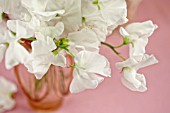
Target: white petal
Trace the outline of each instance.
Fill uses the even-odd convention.
[[[124,37],[129,36],[129,34],[122,26],[119,30],[120,34]]]
[[[7,23],[8,28],[17,34],[16,35],[16,36],[18,39],[23,38],[28,38],[33,36],[34,35],[34,31],[29,27],[29,23],[18,20],[8,20]]]
[[[78,93],[87,89],[95,89],[98,85],[98,84],[102,82],[104,78],[97,76],[98,75],[88,73],[78,72],[78,70],[74,70],[73,77],[74,77],[70,86],[70,92],[73,93]]]
[[[148,43],[148,38],[139,38],[139,39],[133,42],[134,46],[133,48],[131,44],[130,46],[130,50],[129,55],[130,53],[130,57],[139,57],[139,56],[142,57],[145,53],[145,48]],[[137,58],[139,59],[141,58]]]
[[[87,51],[82,51],[78,53],[75,58],[75,63],[79,65],[87,71],[87,72],[100,74],[104,76],[109,77],[111,76],[111,72],[110,65],[107,59],[103,56],[97,53],[95,53]]]
[[[98,40],[104,42],[106,39],[106,37],[108,33],[106,23],[101,17],[97,16],[89,16],[91,17],[87,16],[89,17],[84,16],[85,20],[84,25],[83,24],[84,28],[90,29],[89,28],[91,29],[96,33]]]
[[[26,9],[27,7],[27,10],[42,11],[44,11],[47,5],[48,1],[49,0],[28,0],[30,1],[26,0],[22,0],[22,2],[21,0],[22,4]]]
[[[81,83],[82,81],[79,75],[77,75],[77,72],[74,72],[73,75],[73,79],[70,85],[70,92],[73,93],[78,93],[85,90],[86,88],[82,85],[85,83]],[[95,82],[94,84],[96,84]],[[95,87],[96,87],[96,86],[95,85]]]
[[[120,19],[121,21],[123,17],[124,19],[127,15],[127,11],[126,2],[125,0],[99,0],[100,2],[99,1],[99,5],[101,8],[102,16],[104,17],[106,22],[107,22],[108,26],[114,25],[117,26],[122,24],[121,22],[120,24]]]
[[[69,2],[65,2],[64,6],[65,10],[65,13],[61,16],[62,18],[62,22],[64,23],[65,27],[65,32],[68,33],[73,32],[78,30],[80,25],[82,24],[82,20],[81,7],[81,0],[69,0]]]
[[[158,63],[158,60],[154,57],[156,56],[150,55],[150,56],[146,54],[145,54],[140,62],[133,67],[136,68],[137,71],[139,69],[145,67]]]
[[[33,67],[32,63],[34,59],[32,55],[30,53],[29,57],[26,58],[24,64],[25,67],[27,68],[28,72],[33,73]]]
[[[44,21],[49,21],[55,18],[57,14],[61,14],[59,15],[64,14],[65,10],[56,10],[58,11],[53,11],[49,12],[51,11],[46,12],[32,11],[35,15],[36,13],[36,17],[41,20]]]
[[[55,56],[51,53],[46,53],[48,54],[42,54],[38,56],[38,55],[28,59],[27,60],[25,63],[25,65],[30,73],[36,74],[35,75],[37,79],[41,79],[47,72],[49,69],[51,65],[52,64],[56,66],[58,66],[65,67],[66,65],[66,58],[62,55],[58,54],[60,55]]]
[[[124,69],[124,76],[122,78],[122,84],[128,88],[129,89],[133,91],[136,91],[143,92],[147,90],[146,85],[146,81],[144,75],[140,74],[137,74],[135,70],[133,69]]]
[[[31,44],[32,48],[32,53],[35,57],[37,55],[45,54],[52,51],[52,50],[56,49],[56,46],[53,40],[54,39],[50,37],[46,37],[39,33],[36,33],[36,36],[37,40],[32,42]]]
[[[116,24],[109,26],[107,30],[108,30],[108,35],[112,34],[114,29],[115,29],[119,26],[117,25],[122,25],[128,22],[128,18],[127,20],[126,16],[122,17],[119,21],[118,20]]]
[[[0,30],[0,36],[1,38],[0,43],[4,43],[4,41],[3,37],[5,36],[5,31],[6,33],[7,29],[6,21],[2,21],[1,23],[0,21],[0,27],[1,25]]]
[[[134,58],[130,58],[126,60],[125,61],[116,63],[116,67],[119,69],[121,69],[125,67],[132,67],[132,66],[137,64],[138,63]]]
[[[2,76],[0,76],[0,85],[1,87],[0,92],[0,96],[2,94],[6,95],[10,94],[18,92],[17,91],[17,86],[13,83],[6,79]]]
[[[31,65],[28,65],[31,67],[28,67],[30,71],[33,71],[30,73],[34,73],[36,78],[39,79],[41,79],[47,72],[51,65],[50,61],[51,63],[49,56],[47,55],[41,55],[43,56],[38,56],[34,57],[33,61],[32,59]]]
[[[51,63],[56,66],[60,66],[65,67],[66,65],[66,59],[63,55],[59,54],[55,56],[53,54],[51,58]]]
[[[142,85],[139,89],[139,91],[143,92],[147,90],[146,84],[146,80],[144,75],[143,74],[139,74],[137,73],[136,77],[140,82],[141,80]]]
[[[147,38],[152,35],[155,29],[157,29],[157,25],[153,24],[153,22],[151,21],[144,21],[146,22],[138,23],[134,23],[130,24],[125,28],[129,34],[137,35],[138,37],[143,38]]]
[[[126,68],[123,70],[124,76],[124,78],[132,84],[134,84],[132,85],[136,88],[139,88],[141,86],[141,82],[136,79],[136,74],[137,74],[135,69]]]
[[[0,108],[0,112],[3,112],[7,110],[11,110],[15,105],[15,101],[9,97],[3,96],[0,95],[0,106],[3,106],[1,107]]]
[[[64,24],[61,22],[60,22],[55,25],[57,26],[51,27],[53,26],[42,27],[41,26],[39,30],[44,36],[48,36],[53,38],[58,37],[61,35],[62,35],[62,34],[64,30]]]
[[[71,44],[77,46],[83,46],[86,50],[91,51],[98,51],[100,43],[98,40],[97,36],[92,30],[88,30],[84,29],[83,30],[76,32],[70,33],[68,36],[69,39]],[[72,49],[71,47],[70,49]]]
[[[18,43],[16,42],[12,43],[10,43],[6,51],[5,60],[5,64],[7,69],[11,69],[12,68],[20,63],[24,63],[25,60],[29,55],[28,51],[22,46]]]
[[[105,30],[101,30],[102,28],[100,27],[101,29],[98,28],[93,28],[93,31],[97,34],[97,37],[98,37],[99,41],[104,42],[106,41],[107,35],[106,33]],[[100,26],[100,25],[99,25]]]
[[[2,62],[5,52],[7,48],[7,46],[3,44],[0,44],[0,62]]]

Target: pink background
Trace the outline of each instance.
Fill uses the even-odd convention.
[[[170,113],[170,77],[169,73],[170,69],[170,36],[170,0],[144,0],[140,6],[136,16],[136,21],[144,21],[149,19],[153,20],[157,25],[158,23],[159,28],[150,39],[150,43],[147,47],[148,54],[154,54],[160,60],[159,64],[140,70],[140,72],[145,74],[147,81],[148,91],[144,93],[131,92],[127,89],[121,84],[120,79],[121,74],[114,66],[115,62],[121,60],[113,54],[108,48],[102,47],[101,53],[107,57],[111,63],[112,70],[112,78],[106,78],[104,82],[95,90],[90,90],[77,94],[71,94],[65,98],[63,105],[56,113]],[[12,111],[6,113],[35,113],[27,104],[24,96],[20,90],[16,96],[17,104],[16,108]],[[12,71],[5,71],[4,64],[0,64],[0,75],[4,75],[6,78],[16,81],[13,77]],[[119,35],[115,35],[108,38],[108,43],[117,42],[121,42]],[[119,51],[126,55],[127,46],[123,48]]]

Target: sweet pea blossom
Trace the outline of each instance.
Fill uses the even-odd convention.
[[[62,17],[61,20],[61,22],[63,22],[65,26],[65,31],[68,35],[68,33],[77,31],[80,25],[81,25],[82,19],[81,14],[82,16],[81,11],[81,0],[69,0],[69,2],[66,0],[64,0],[65,2],[64,6],[65,12],[61,17]]]
[[[131,45],[130,46],[130,56],[137,57],[140,59],[143,55],[145,52],[145,48],[148,43],[148,37],[150,37],[157,28],[157,26],[155,23],[154,25],[152,21],[145,21],[147,22],[137,23],[133,23],[128,25],[125,29],[122,26],[120,29],[120,33],[124,38],[128,38],[129,42],[133,44]]]
[[[76,55],[74,60],[75,62],[75,68],[73,74],[73,79],[71,85],[70,84],[70,89],[71,93],[77,93],[87,89],[95,89],[104,79],[103,77],[96,75],[98,74],[102,75],[106,77],[110,77],[111,76],[111,72],[110,65],[107,59],[103,56],[97,53],[95,53],[87,51],[81,51]]]
[[[83,18],[84,16],[88,23],[88,24],[91,23],[91,26],[97,26],[97,28],[101,31],[105,30],[105,29],[102,25],[103,22],[107,28],[107,34],[111,34],[114,29],[119,25],[121,25],[127,22],[127,18],[126,20],[127,14],[127,9],[125,0],[82,0],[82,12]],[[98,22],[98,26],[95,24],[92,23],[96,23],[97,20]],[[99,38],[102,39],[104,38]],[[102,24],[99,24],[100,23]]]
[[[69,48],[72,53],[76,54],[79,52],[79,48],[80,50],[84,49],[90,51],[97,52],[99,51],[99,47],[100,43],[97,37],[96,33],[89,29],[81,29],[83,30],[71,33],[68,34],[68,38],[70,42],[70,46]]]
[[[1,85],[0,94],[0,112],[4,112],[4,111],[12,109],[15,105],[15,101],[13,100],[11,96],[12,94],[17,92],[17,88],[15,84],[5,79],[4,77],[0,76],[0,87]]]
[[[4,52],[5,54],[5,64],[7,69],[10,69],[15,66],[19,64],[20,63],[24,63],[25,58],[29,55],[29,54],[25,48],[21,45],[20,44],[18,41],[22,38],[28,38],[32,36],[32,32],[31,34],[29,30],[28,32],[24,27],[24,25],[22,26],[23,25],[18,25],[18,21],[17,20],[15,21],[10,21],[10,19],[7,23],[8,28],[12,30],[10,31],[6,29],[7,30],[5,30],[3,35],[4,35],[1,39],[0,41],[1,51],[2,49],[1,54],[1,58],[0,60],[2,60]],[[13,32],[17,33],[15,34],[11,33]]]
[[[103,17],[107,23],[108,27],[108,34],[111,34],[114,29],[118,26],[123,24],[127,22],[129,20],[125,17],[127,17],[127,10],[126,1],[124,0],[99,0],[99,5],[101,8],[101,12]]]
[[[137,73],[137,71],[141,68],[152,65],[158,63],[158,61],[153,55],[149,56],[150,55],[145,54],[141,60],[142,61],[137,61],[135,58],[131,57],[125,61],[117,63],[116,62],[116,67],[123,70],[123,74],[122,81],[123,85],[130,89],[130,90],[135,91],[143,92],[147,90],[146,83],[146,81],[144,75],[142,74]]]
[[[65,10],[61,9],[62,10],[47,10],[50,5],[51,4],[47,4],[51,1],[49,0],[28,0],[30,1],[26,0],[22,0],[22,2],[21,2],[23,6],[24,7],[29,11],[31,15],[33,15],[39,19],[40,20],[45,21],[49,21],[55,18],[57,14],[58,16],[58,14],[60,15],[64,14]]]
[[[47,72],[51,65],[60,66],[65,67],[66,65],[66,59],[63,55],[59,54],[56,55],[56,56],[51,52],[56,49],[58,49],[57,48],[53,40],[53,38],[47,36],[47,37],[43,35],[40,33],[36,33],[36,35],[35,35],[37,40],[32,42],[31,44],[32,48],[32,51],[28,58],[25,62],[24,64],[28,69],[28,71],[34,74],[37,79],[41,79]]]

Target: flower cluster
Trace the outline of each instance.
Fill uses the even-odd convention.
[[[141,74],[137,74],[137,70],[142,67],[157,63],[156,58],[152,55],[150,56],[145,53],[145,47],[148,42],[148,36],[149,38],[157,27],[150,20],[142,23],[134,23],[129,25],[125,28],[120,28],[120,32],[124,40],[123,44],[119,47],[126,45],[130,46],[130,56],[127,60],[117,52],[115,47],[105,43],[106,37],[112,33],[112,31],[120,25],[124,24],[128,21],[127,16],[126,0],[0,0],[0,7],[0,63],[5,55],[5,64],[7,69],[10,69],[19,64],[25,65],[29,72],[34,74],[37,79],[41,79],[47,72],[51,65],[74,68],[73,75],[73,79],[70,86],[70,91],[73,93],[77,93],[84,90],[96,88],[104,79],[101,75],[105,77],[111,77],[111,72],[110,65],[107,59],[99,53],[101,43],[111,48],[118,56],[125,61],[116,64],[117,67],[122,69],[124,74],[122,81],[125,86],[135,91],[146,91],[146,86],[145,77]],[[67,66],[66,55],[69,54],[74,60],[74,64],[70,66]],[[31,50],[27,47],[30,43]]]

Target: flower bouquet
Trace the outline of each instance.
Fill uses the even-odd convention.
[[[111,71],[110,64],[106,57],[100,54],[100,46],[104,45],[110,48],[122,61],[116,63],[116,67],[122,71],[122,83],[128,88],[133,91],[143,92],[147,90],[146,83],[144,75],[136,72],[141,68],[154,64],[158,62],[154,55],[150,55],[146,54],[145,48],[148,43],[149,38],[158,27],[150,21],[132,23],[125,27],[120,27],[119,31],[122,37],[123,41],[121,45],[114,46],[105,42],[108,35],[109,35],[119,26],[128,22],[127,15],[127,6],[125,0],[0,0],[0,63],[5,55],[5,65],[7,69],[14,69],[18,82],[21,88],[30,101],[30,103],[34,108],[45,109],[49,109],[52,107],[59,106],[62,97],[70,91],[72,93],[78,93],[87,89],[95,89],[104,79],[104,77],[111,77]],[[124,58],[116,49],[125,46],[129,46],[129,58]],[[48,97],[52,97],[53,103],[47,102],[51,99]]]

